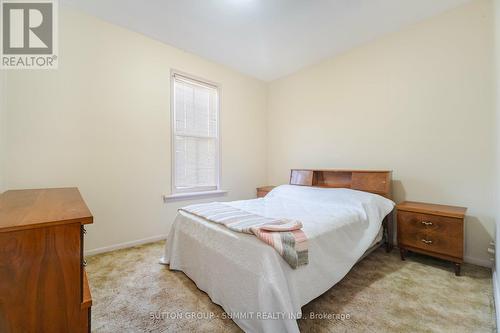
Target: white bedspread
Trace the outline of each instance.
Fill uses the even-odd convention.
[[[231,202],[233,206],[259,215],[277,218],[282,217],[300,220],[303,224],[303,229],[309,240],[309,264],[293,270],[274,249],[251,235],[233,232],[223,226],[212,223],[185,212],[179,213],[169,234],[162,263],[169,264],[171,269],[182,271],[194,281],[200,289],[206,292],[214,302],[220,305],[245,332],[299,332],[296,319],[301,316],[301,307],[326,291],[342,279],[370,246],[379,232],[383,218],[393,209],[395,203],[378,195],[346,189],[330,189],[282,185],[270,192],[265,198]]]

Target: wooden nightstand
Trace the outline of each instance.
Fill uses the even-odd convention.
[[[270,191],[276,187],[277,186],[264,186],[262,187],[258,187],[257,190],[257,196],[258,198],[265,197]]]
[[[424,254],[451,261],[455,264],[455,274],[460,276],[460,269],[463,259],[464,220],[466,209],[467,208],[406,201],[397,205],[397,237],[401,255],[401,259],[405,261],[405,255],[407,250]]]

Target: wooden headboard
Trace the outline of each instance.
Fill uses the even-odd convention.
[[[347,188],[369,192],[381,195],[387,198],[391,198],[391,188],[392,172],[387,170],[322,170],[300,169],[291,169],[290,184],[293,185],[310,186],[332,188]]]

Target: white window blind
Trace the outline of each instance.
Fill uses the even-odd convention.
[[[172,75],[173,93],[172,113],[173,152],[173,193],[206,191],[219,189],[219,151],[218,128],[218,117],[219,95],[217,86],[175,73]]]

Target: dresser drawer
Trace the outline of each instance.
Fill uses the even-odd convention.
[[[81,280],[80,289],[80,300],[83,301],[84,295],[84,280],[86,261],[84,255],[84,243],[86,231],[85,226],[81,225],[80,228],[80,282]]]
[[[431,252],[442,254],[458,258],[463,258],[463,219],[403,211],[398,211],[398,241],[401,245],[405,245]]]
[[[83,333],[90,333],[91,331],[91,308],[89,307],[90,308],[85,308],[81,310],[81,317],[80,332]]]

